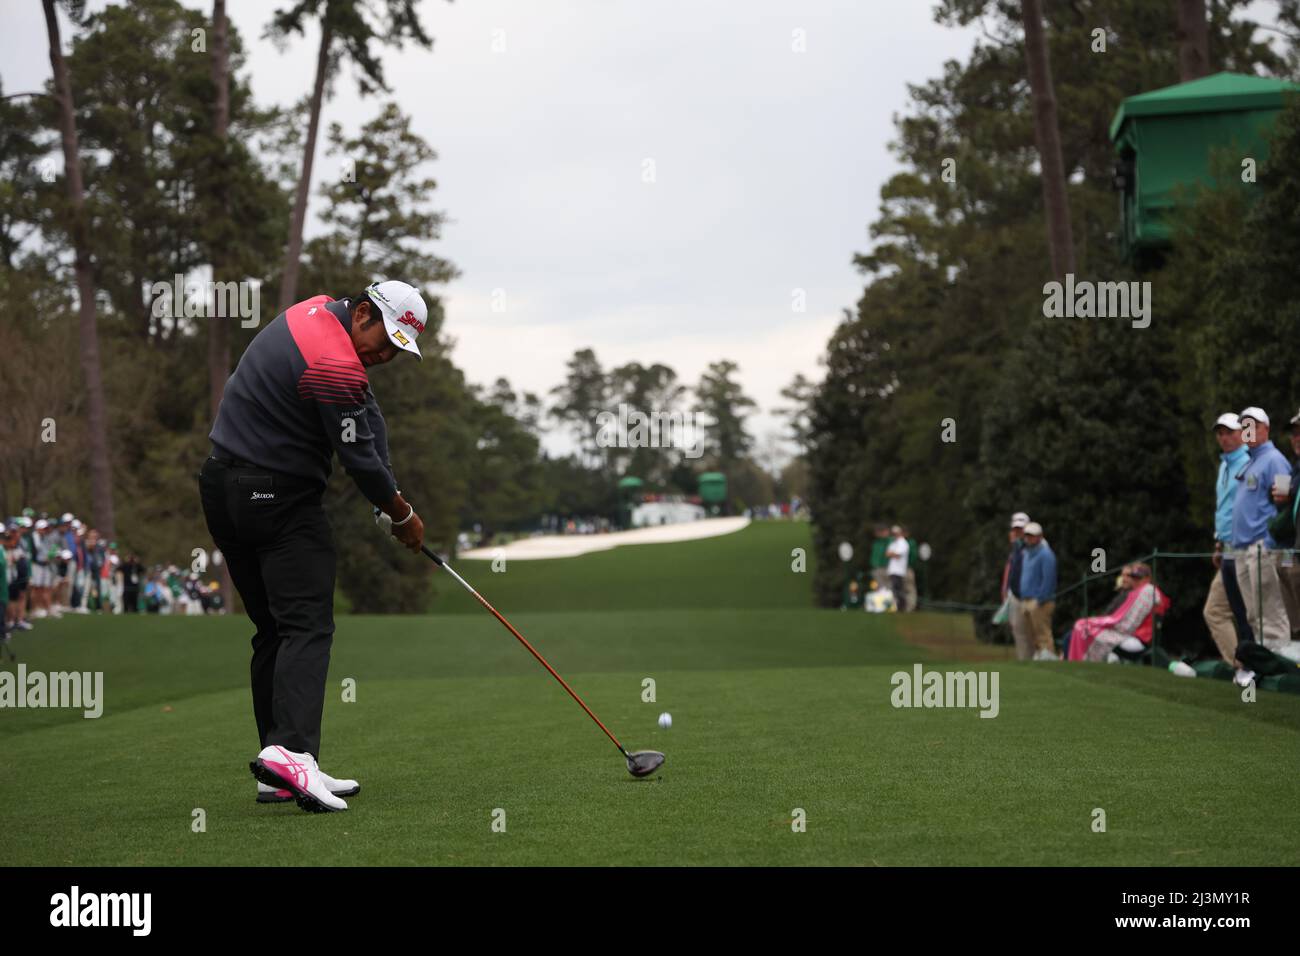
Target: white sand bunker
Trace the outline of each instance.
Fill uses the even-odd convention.
[[[534,560],[572,557],[594,552],[610,550],[621,545],[630,545],[677,542],[718,536],[739,531],[751,523],[748,517],[726,517],[589,535],[548,535],[517,540],[499,548],[478,548],[461,552],[458,559],[490,560],[499,554],[509,560]]]

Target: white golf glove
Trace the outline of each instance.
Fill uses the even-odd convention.
[[[376,525],[386,534],[391,536],[392,532],[392,518],[386,513],[375,507],[374,512]]]

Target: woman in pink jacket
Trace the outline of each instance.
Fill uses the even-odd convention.
[[[1128,593],[1116,609],[1105,615],[1077,620],[1070,636],[1068,660],[1105,661],[1115,647],[1127,641],[1131,641],[1131,649],[1137,650],[1137,642],[1148,646],[1152,639],[1155,618],[1165,614],[1170,604],[1169,598],[1150,581],[1151,571],[1149,566],[1139,563],[1124,568],[1121,583]]]

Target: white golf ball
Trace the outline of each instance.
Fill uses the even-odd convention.
[[[667,729],[671,727],[672,723],[672,716],[666,712],[660,715],[658,719],[658,724],[660,728]]]

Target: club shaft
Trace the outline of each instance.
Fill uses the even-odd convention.
[[[445,561],[426,546],[422,546],[420,550],[441,568],[446,571],[503,625],[511,632],[514,636],[561,685],[626,757],[626,750],[612,733],[563,678],[523,636],[474,588]]]

